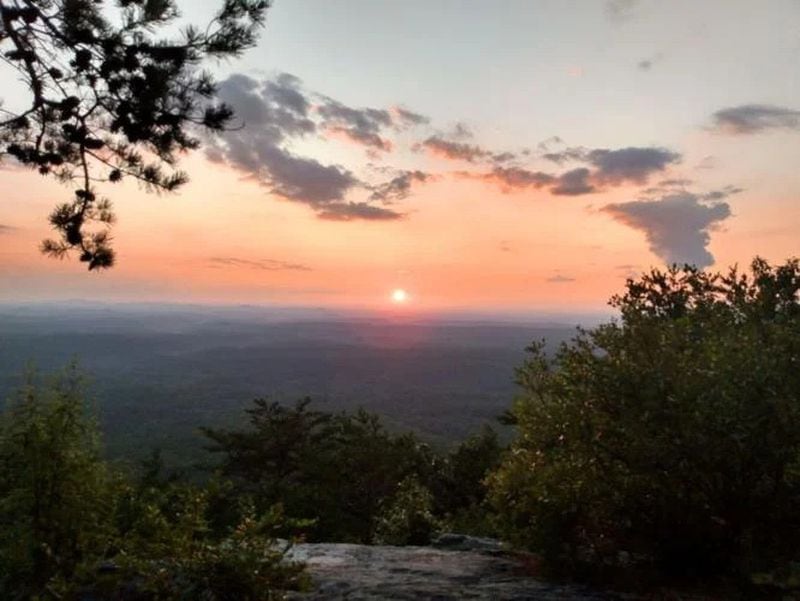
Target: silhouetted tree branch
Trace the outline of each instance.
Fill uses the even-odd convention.
[[[59,258],[76,249],[90,270],[110,267],[115,260],[108,228],[115,221],[110,200],[99,196],[94,184],[134,179],[151,192],[172,192],[187,181],[187,175],[176,168],[178,154],[199,147],[198,129],[223,130],[234,115],[230,107],[214,101],[216,87],[212,76],[201,68],[205,61],[237,56],[255,44],[259,28],[263,25],[269,0],[224,0],[221,9],[204,30],[189,25],[176,37],[158,37],[157,32],[180,17],[174,0],[118,0],[112,4],[101,0],[1,0],[0,5],[0,60],[15,70],[30,92],[26,105],[15,111],[0,106],[0,160],[6,154],[43,175],[53,176],[75,188],[74,198],[57,206],[49,218],[59,238],[42,242],[42,252]]]

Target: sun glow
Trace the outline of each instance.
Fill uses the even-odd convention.
[[[405,290],[401,289],[394,289],[391,294],[391,299],[393,303],[400,304],[407,302],[409,298],[408,294]]]

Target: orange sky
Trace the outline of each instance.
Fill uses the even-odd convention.
[[[687,82],[681,67],[688,51],[656,38],[658,9],[646,3],[625,22],[614,22],[601,9],[584,18],[610,36],[610,48],[599,52],[575,30],[561,31],[571,43],[546,58],[532,55],[528,63],[536,86],[524,111],[518,110],[517,94],[529,80],[511,77],[489,95],[507,97],[507,112],[493,100],[463,100],[484,93],[479,72],[470,80],[458,77],[456,63],[443,62],[428,73],[429,56],[414,51],[414,30],[407,30],[408,60],[419,67],[418,86],[432,85],[439,92],[430,99],[408,82],[399,88],[365,64],[359,85],[348,70],[338,82],[330,75],[344,30],[320,40],[318,62],[290,50],[291,33],[318,26],[280,1],[274,10],[264,43],[231,68],[264,83],[284,70],[302,77],[302,89],[315,103],[312,113],[317,119],[324,93],[352,108],[406,106],[430,119],[426,125],[379,132],[391,141],[392,151],[377,153],[353,143],[330,126],[317,137],[290,140],[285,147],[293,154],[349,170],[363,181],[376,182],[402,170],[420,169],[431,177],[389,207],[403,218],[378,221],[331,221],[318,218],[314,204],[272,193],[243,169],[229,149],[224,162],[212,162],[199,152],[183,161],[192,181],[176,195],[157,197],[128,184],[110,190],[120,220],[113,230],[119,265],[105,273],[87,273],[76,260],[56,261],[42,257],[36,247],[49,234],[46,216],[55,203],[70,197],[68,188],[6,164],[0,174],[0,251],[0,300],[75,299],[286,304],[385,308],[394,288],[404,288],[411,296],[408,310],[449,309],[575,311],[601,310],[630,273],[664,264],[669,251],[653,251],[646,228],[668,227],[674,236],[701,226],[658,223],[660,213],[638,228],[603,208],[645,199],[658,203],[677,191],[693,195],[693,210],[723,201],[731,214],[699,230],[710,237],[704,249],[713,256],[713,268],[748,262],[756,253],[776,262],[797,254],[800,225],[800,131],[791,122],[792,101],[800,98],[796,60],[767,74],[760,71],[760,54],[741,47],[739,59],[750,67],[751,84],[707,82],[698,74]],[[488,153],[513,152],[512,165],[560,179],[571,166],[545,162],[541,143],[555,135],[563,139],[551,149],[583,148],[584,157],[572,167],[588,167],[596,191],[559,196],[552,185],[509,189],[477,178],[502,164],[491,159],[451,161],[419,147],[424,140],[436,137],[482,148]],[[588,154],[594,149],[630,149],[664,148],[680,157],[640,179],[604,175],[603,166]],[[714,126],[715,110],[757,104],[789,110],[787,119],[748,135],[729,135]],[[696,59],[725,62],[706,46],[719,36],[720,49],[733,52],[713,21],[698,19],[710,39],[696,39]],[[504,40],[487,37],[482,46],[503,73]],[[785,37],[781,28],[771,36],[755,31],[757,44],[774,44],[773,55],[783,57]],[[326,5],[332,28],[352,28],[334,6]],[[449,46],[466,44],[456,31],[440,40],[446,58]],[[692,180],[671,190],[647,191],[664,180]],[[628,100],[601,101],[612,78],[618,78],[614,93]],[[480,19],[479,9],[454,10],[452,19]],[[709,103],[687,103],[687,96],[709,89]],[[728,187],[738,189],[713,202],[702,195]],[[461,113],[447,114],[445,94],[450,94]],[[575,114],[583,106],[580,131],[564,115]],[[636,27],[652,32],[650,46],[635,35]],[[469,137],[455,137],[458,123],[468,125]],[[657,55],[647,73],[636,62]],[[572,88],[568,96],[553,95],[566,81]],[[373,40],[364,38],[362,53],[371,56]],[[443,78],[452,84],[446,93],[437,80]],[[628,63],[614,57],[631,51]],[[800,17],[787,2],[787,16]],[[512,3],[527,15],[526,3]],[[690,90],[679,92],[678,79]],[[619,111],[628,101],[635,109]]]

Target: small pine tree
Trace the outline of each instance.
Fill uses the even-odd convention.
[[[34,374],[30,375],[26,384],[0,418],[0,567],[0,591],[24,591],[31,596],[57,577],[69,577],[85,557],[103,549],[109,537],[114,506],[110,475],[101,458],[96,424],[87,411],[84,401],[85,379],[74,364],[42,386]]]

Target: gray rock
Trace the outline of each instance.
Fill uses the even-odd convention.
[[[501,542],[495,539],[482,537],[478,537],[454,533],[442,533],[437,538],[432,541],[431,546],[436,548],[465,551],[501,552],[503,548]]]
[[[501,554],[498,543],[489,544],[490,539],[467,540],[454,535],[449,535],[436,543],[449,548],[418,547],[367,546],[346,544],[301,544],[293,547],[289,558],[306,562],[315,587],[311,593],[292,593],[289,598],[298,601],[390,601],[394,600],[433,601],[484,600],[490,601],[610,601],[616,597],[593,592],[581,587],[546,583],[526,575],[522,563],[511,556]],[[475,543],[488,546],[487,550],[454,550],[450,547]]]

